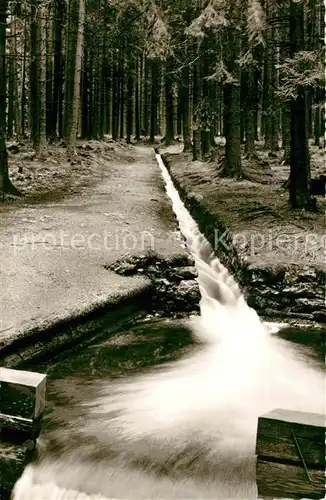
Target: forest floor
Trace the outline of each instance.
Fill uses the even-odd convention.
[[[182,153],[182,145],[176,144],[159,150],[162,154],[166,153],[172,177],[188,198],[197,200],[204,210],[218,218],[227,229],[240,256],[250,265],[261,266],[294,264],[311,265],[326,269],[325,250],[325,217],[326,201],[323,196],[316,196],[318,211],[314,212],[290,209],[288,189],[285,184],[289,176],[289,165],[282,165],[282,151],[271,156],[263,148],[263,144],[257,144],[258,163],[243,159],[244,170],[251,180],[237,180],[220,177],[218,167],[224,153],[223,143],[219,142],[217,149],[217,158],[210,162],[192,161],[192,155]],[[311,169],[312,179],[326,174],[325,151],[311,145]],[[223,245],[223,237],[219,232],[216,242]]]
[[[17,204],[34,203],[59,200],[82,191],[85,187],[99,183],[106,174],[105,169],[107,164],[130,163],[134,162],[133,147],[124,143],[106,139],[102,141],[79,141],[77,145],[78,161],[74,163],[68,161],[66,149],[63,144],[49,144],[43,157],[38,157],[28,141],[16,142],[8,142],[7,146],[9,155],[9,171],[12,182],[23,195],[21,199],[8,196],[5,201]]]
[[[5,345],[36,328],[41,330],[58,322],[81,315],[108,304],[115,303],[148,290],[150,283],[149,279],[142,275],[126,277],[107,270],[107,266],[128,255],[142,255],[151,249],[164,259],[184,252],[170,203],[165,193],[164,184],[152,149],[143,146],[133,147],[120,143],[90,141],[79,145],[81,164],[68,164],[64,148],[50,147],[47,159],[36,159],[27,144],[18,145],[19,151],[9,157],[10,176],[13,182],[25,195],[20,198],[9,198],[0,203],[1,284],[0,289],[0,345]]]

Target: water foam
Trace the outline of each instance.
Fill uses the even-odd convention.
[[[188,319],[194,335],[202,344],[201,349],[182,360],[128,380],[96,383],[97,397],[86,406],[82,431],[86,446],[90,439],[96,438],[95,448],[110,446],[115,435],[114,448],[117,456],[115,472],[101,485],[111,465],[103,459],[91,475],[99,478],[90,485],[83,460],[89,458],[88,453],[81,448],[65,462],[50,462],[31,467],[22,478],[20,486],[29,474],[30,487],[22,487],[25,497],[16,492],[14,500],[33,498],[26,495],[39,483],[55,479],[62,486],[60,499],[70,499],[67,488],[126,498],[126,492],[123,477],[130,478],[133,497],[146,498],[172,497],[257,498],[255,483],[255,441],[258,416],[277,408],[324,413],[324,376],[304,352],[273,336],[279,325],[264,324],[254,310],[248,307],[238,285],[218,259],[183,204],[159,155],[157,160],[188,248],[195,260],[201,294],[200,317]],[[78,480],[72,481],[68,478],[75,469],[80,472]]]

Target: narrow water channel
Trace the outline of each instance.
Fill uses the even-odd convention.
[[[105,336],[72,357],[60,357],[51,367],[42,367],[49,372],[49,408],[40,442],[41,454],[39,462],[28,467],[16,486],[14,500],[80,500],[108,498],[180,498],[257,499],[255,480],[255,440],[258,416],[277,408],[324,413],[324,376],[321,364],[303,348],[277,336],[278,326],[263,323],[253,309],[248,307],[237,284],[218,260],[183,204],[159,155],[157,160],[166,184],[166,188],[189,249],[195,260],[202,299],[200,316],[181,321],[163,320],[144,320],[128,324],[111,338]]]

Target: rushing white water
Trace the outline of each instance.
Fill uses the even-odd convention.
[[[275,325],[264,324],[253,309],[249,308],[236,282],[215,256],[211,247],[184,206],[159,155],[157,160],[188,248],[195,260],[201,294],[201,316],[188,320],[191,329],[202,345],[196,352],[182,360],[127,380],[97,383],[97,397],[85,406],[82,418],[72,421],[70,427],[60,430],[65,441],[79,427],[80,446],[67,446],[64,455],[55,460],[50,457],[34,466],[29,466],[16,487],[14,500],[44,499],[49,500],[120,498],[257,498],[255,482],[255,441],[258,416],[277,408],[324,413],[324,375],[302,351],[275,337]],[[113,460],[104,458],[93,460],[94,450],[104,450],[113,444],[115,455]]]

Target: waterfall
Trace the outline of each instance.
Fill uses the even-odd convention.
[[[59,430],[67,438],[79,427],[80,446],[75,450],[68,450],[58,459],[48,458],[28,467],[16,487],[14,500],[29,500],[40,498],[66,500],[70,499],[135,498],[257,498],[255,479],[255,444],[258,416],[277,408],[324,413],[324,375],[304,351],[276,337],[277,326],[264,323],[253,309],[247,305],[238,285],[215,255],[212,248],[185,207],[159,154],[156,158],[188,249],[195,260],[201,294],[200,317],[189,317],[188,324],[199,343],[198,349],[179,361],[155,368],[149,372],[127,379],[96,381],[96,398],[84,404],[84,416],[65,429]],[[113,446],[115,459],[91,459]]]
[[[224,323],[223,316],[248,323],[252,330],[252,338],[255,334],[263,335],[266,329],[275,331],[275,325],[263,327],[259,318],[255,311],[248,307],[237,283],[215,255],[214,251],[208,241],[201,233],[197,225],[184,205],[159,154],[155,156],[165,182],[167,194],[170,199],[182,233],[186,240],[187,248],[195,260],[195,264],[198,272],[198,280],[201,296],[200,310],[201,308],[201,335],[204,334],[202,327],[206,325],[205,332],[215,344],[217,340],[217,332],[211,328],[212,320],[218,319],[219,324]],[[247,343],[248,339],[242,334],[241,336]],[[233,332],[240,332],[237,327]],[[226,336],[232,335],[232,331]]]

